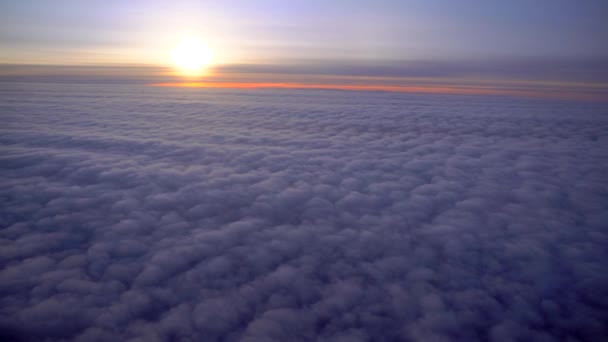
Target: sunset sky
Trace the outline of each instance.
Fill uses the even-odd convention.
[[[383,87],[470,87],[495,91],[530,91],[558,94],[577,93],[599,98],[605,95],[608,83],[608,22],[608,3],[602,0],[576,1],[558,0],[493,2],[470,0],[455,2],[433,1],[80,1],[0,1],[0,77],[6,80],[56,79],[160,83],[197,82],[268,84],[348,85]],[[194,40],[212,53],[212,58],[195,73],[182,71],[170,52],[185,40]],[[195,58],[187,47],[183,59]]]
[[[88,342],[143,341],[341,342],[405,341],[414,342],[608,341],[608,18],[608,0],[0,0],[0,341]]]

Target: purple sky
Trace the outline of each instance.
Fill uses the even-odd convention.
[[[214,55],[213,71],[225,79],[239,71],[238,82],[251,81],[253,75],[271,75],[277,80],[301,81],[303,76],[324,75],[345,83],[344,77],[378,77],[385,83],[411,84],[413,78],[428,78],[443,84],[446,79],[464,82],[535,82],[568,83],[568,87],[605,88],[608,83],[608,25],[604,19],[608,16],[608,4],[601,0],[592,0],[581,2],[556,0],[493,2],[470,0],[456,2],[448,1],[343,1],[231,1],[227,2],[195,1],[107,1],[89,2],[63,0],[59,1],[0,1],[0,65],[0,77],[14,76],[15,72],[7,69],[6,65],[23,64],[65,65],[120,65],[171,68],[167,51],[183,37],[197,37],[210,47]],[[117,72],[121,78],[141,78],[142,72],[124,68]],[[95,72],[79,70],[80,76],[95,77]]]

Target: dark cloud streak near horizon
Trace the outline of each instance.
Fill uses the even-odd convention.
[[[605,58],[562,59],[558,58],[520,58],[516,59],[463,61],[459,60],[426,60],[367,62],[356,62],[312,60],[299,60],[285,61],[280,64],[229,64],[213,66],[211,75],[206,75],[203,79],[220,77],[251,76],[293,75],[295,78],[310,75],[329,77],[367,77],[390,78],[425,77],[432,79],[452,78],[464,81],[478,79],[484,79],[498,83],[502,81],[539,81],[600,83],[605,87],[608,82],[608,63]],[[119,81],[156,80],[160,77],[167,81],[167,67],[132,65],[32,65],[5,64],[0,66],[0,81],[39,80],[43,79],[56,80],[67,77],[95,80],[95,78]]]
[[[256,84],[274,83],[331,85],[339,87],[353,85],[368,87],[384,86],[417,87],[448,87],[454,90],[472,88],[521,93],[544,94],[550,97],[569,99],[591,99],[602,101],[608,100],[608,64],[602,59],[569,60],[565,59],[521,59],[515,60],[466,62],[462,61],[421,61],[373,63],[355,63],[302,60],[277,65],[265,64],[232,64],[213,67],[207,74],[199,78],[186,78],[176,75],[173,69],[165,67],[126,65],[72,65],[0,65],[0,81],[7,86],[11,83],[29,83],[33,82],[56,83],[110,84],[158,84],[178,82],[196,82]]]
[[[608,279],[607,274],[608,169],[608,114],[604,105],[507,99],[488,96],[449,96],[354,92],[201,90],[97,85],[28,84],[18,87],[0,84],[0,114],[4,124],[0,129],[0,265],[0,328],[5,339],[64,341],[287,341],[515,341],[599,341],[608,334]]]

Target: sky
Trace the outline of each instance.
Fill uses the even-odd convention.
[[[245,341],[412,341],[560,341],[597,342],[608,336],[608,70],[606,36],[607,0],[445,1],[216,1],[0,1],[0,341]]]
[[[173,64],[169,52],[180,40],[193,37],[203,42],[213,52],[213,62],[199,78],[205,81],[242,82],[300,82],[311,75],[326,77],[305,81],[309,83],[344,83],[420,86],[421,80],[446,86],[446,78],[461,84],[492,81],[493,86],[505,87],[505,82],[519,82],[520,89],[527,82],[546,82],[590,92],[606,87],[608,75],[608,4],[603,0],[576,1],[556,0],[492,2],[478,0],[452,1],[188,1],[31,1],[0,1],[0,75],[46,74],[38,69],[14,71],[14,65],[108,66],[131,67],[111,70],[115,78],[139,78],[142,67],[172,70]],[[81,70],[70,74],[95,76],[95,72]],[[168,72],[155,71],[148,76],[157,76]],[[61,74],[54,68],[53,75]]]

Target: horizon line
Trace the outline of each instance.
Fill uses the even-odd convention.
[[[384,85],[340,84],[315,84],[291,82],[163,82],[161,83],[148,83],[147,86],[158,87],[183,88],[221,88],[244,89],[293,89],[326,90],[361,91],[382,91],[387,92],[410,93],[442,94],[451,95],[492,95],[536,98],[607,102],[605,94],[593,94],[577,92],[542,91],[526,90],[500,89],[488,87],[454,86],[418,86]]]

